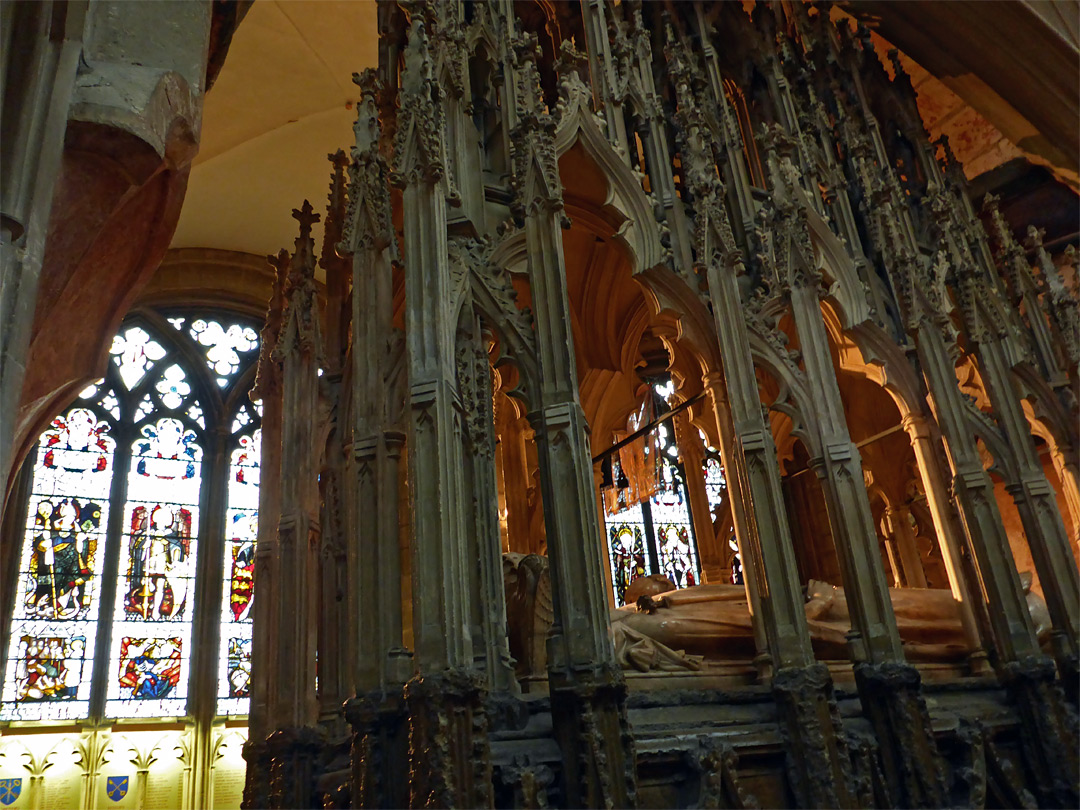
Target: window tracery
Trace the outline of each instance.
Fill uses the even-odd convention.
[[[218,715],[247,714],[254,552],[257,525],[261,407],[246,398],[259,343],[256,331],[240,317],[147,312],[129,319],[112,341],[107,376],[82,390],[74,403],[44,431],[26,466],[31,482],[0,705],[0,721],[75,720],[92,718],[175,717],[187,715],[192,650],[218,650]],[[214,597],[197,596],[196,583],[209,555],[224,559],[219,622],[195,622],[200,611],[214,611]],[[210,460],[223,454],[230,461],[217,469]],[[212,515],[214,503],[226,514]]]

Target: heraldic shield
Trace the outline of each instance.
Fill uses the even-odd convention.
[[[0,780],[0,804],[7,806],[13,804],[21,794],[22,778],[6,778]]]
[[[117,803],[126,796],[129,786],[129,776],[109,776],[106,780],[106,793],[109,799]]]

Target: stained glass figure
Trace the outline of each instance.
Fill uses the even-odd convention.
[[[38,441],[26,523],[26,529],[0,713],[0,719],[69,719],[87,716],[93,649],[85,641],[95,636],[100,601],[97,574],[100,570],[103,533],[107,523],[115,443],[109,435],[110,425],[89,407],[80,406],[55,419]],[[104,394],[97,388],[98,403],[89,405],[99,407]]]
[[[732,579],[733,584],[744,584],[742,560],[736,536],[733,531],[728,539],[728,546],[732,553],[731,559]]]
[[[711,512],[715,515],[717,508],[723,504],[727,496],[727,489],[726,478],[719,451],[710,445],[709,440],[705,433],[699,430],[698,434],[705,451],[702,460],[702,471],[705,481],[705,488]]]
[[[636,579],[651,574],[645,543],[643,518],[640,503],[630,508],[607,518],[609,545],[609,553],[612,570],[612,581],[616,603],[619,607],[625,603],[626,588]]]
[[[131,390],[139,383],[156,362],[165,356],[166,350],[141,327],[133,326],[116,336],[110,349],[110,353],[118,367],[121,379],[126,387]]]
[[[180,715],[186,712],[186,668],[181,666],[181,653],[190,647],[199,504],[201,492],[201,450],[194,433],[175,418],[165,417],[143,426],[132,446],[132,462],[127,482],[127,500],[121,551],[121,582],[113,615],[114,629],[112,660],[119,662],[119,679],[110,684],[105,713],[110,717]],[[134,654],[125,653],[124,638],[138,650]],[[151,680],[134,684],[131,680],[142,673]],[[168,689],[162,680],[164,671],[168,673]]]
[[[644,493],[631,495],[630,479],[622,468],[624,450],[610,456],[612,485],[604,492],[605,511],[614,600],[617,605],[624,605],[626,589],[633,580],[645,575],[663,574],[678,588],[693,587],[701,582],[701,573],[683,467],[674,429],[670,423],[661,421],[648,429],[642,438],[645,460],[654,481],[648,496]],[[644,423],[650,413],[662,414],[669,409],[675,386],[669,381],[653,385],[652,395],[628,421],[628,430],[635,431]],[[720,475],[713,483],[718,492],[727,486],[722,477],[722,466],[713,470]],[[632,498],[641,498],[637,503],[628,503]]]
[[[160,638],[125,637],[120,639],[120,660],[118,682],[122,698],[139,700],[166,698],[178,685],[180,680],[182,639],[174,637]]]
[[[147,425],[141,431],[143,439],[136,443],[137,472],[140,477],[134,480],[141,486],[144,482],[154,490],[158,481],[188,482],[196,477],[195,465],[200,455],[194,432],[185,428],[181,421],[171,418],[163,418],[153,425]],[[185,487],[187,494],[191,494],[190,487]],[[197,502],[197,497],[191,502]]]
[[[667,423],[657,426],[657,446],[660,451],[656,460],[658,488],[655,496],[651,499],[649,512],[652,522],[660,571],[679,588],[691,587],[700,583],[700,570],[694,539],[683,468],[679,463],[680,455],[673,429]]]
[[[16,700],[27,702],[73,700],[77,698],[86,646],[86,640],[84,636],[66,637],[37,637],[23,635],[19,640],[18,667],[16,671]]]
[[[59,417],[53,421],[52,428],[44,433],[41,440],[45,451],[42,462],[43,467],[54,472],[55,476],[51,482],[54,487],[77,486],[81,475],[90,471],[99,472],[106,468],[115,443],[105,436],[111,430],[107,422],[100,421],[92,411],[84,408],[75,408],[65,417]],[[107,496],[108,492],[98,487],[94,494]],[[46,474],[41,483],[47,486],[50,481]]]
[[[145,620],[169,620],[183,618],[187,607],[187,562],[190,555],[192,516],[190,510],[168,504],[157,504],[152,507],[138,506],[133,510],[126,582],[127,590],[124,607],[128,618],[140,617]]]
[[[33,591],[28,587],[25,602],[25,616],[46,619],[84,619],[88,616],[91,598],[92,563],[97,557],[97,531],[100,527],[102,507],[98,502],[90,500],[81,502],[78,498],[42,498],[36,502],[34,521],[33,548],[28,574],[33,582]]]
[[[666,524],[655,527],[661,571],[679,588],[691,587],[698,584],[696,572],[697,567],[687,525],[683,524]]]

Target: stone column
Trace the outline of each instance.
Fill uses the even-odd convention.
[[[475,668],[484,673],[492,693],[518,693],[518,685],[511,662],[508,640],[505,598],[501,559],[501,542],[498,514],[498,496],[495,463],[495,444],[491,368],[488,349],[494,338],[474,315],[471,334],[459,334],[458,357],[458,382],[462,396],[465,442],[463,447],[460,483],[462,490],[461,497],[466,510],[467,569],[468,573]]]
[[[443,90],[433,77],[434,64],[422,15],[414,14],[409,33],[399,96],[398,129],[394,140],[395,170],[391,180],[403,190],[406,352],[409,379],[408,468],[412,509],[410,547],[416,673],[404,687],[410,726],[410,805],[468,806],[488,803],[492,782],[477,770],[491,767],[489,760],[476,749],[488,741],[483,707],[485,683],[472,671],[472,641],[468,619],[464,513],[460,488],[461,404],[456,384],[454,337],[456,322],[451,305],[445,185]]]
[[[321,739],[314,726],[318,713],[315,684],[317,634],[312,632],[318,616],[317,577],[320,534],[318,481],[321,452],[317,438],[320,357],[322,346],[314,272],[315,264],[311,225],[320,219],[306,200],[302,209],[292,212],[301,225],[285,286],[286,309],[280,335],[271,360],[281,365],[282,407],[281,470],[279,494],[278,561],[275,613],[274,708],[272,727],[276,729],[267,740],[272,760],[270,806],[276,808],[305,807],[312,801],[314,769]]]
[[[568,806],[633,806],[636,802],[636,767],[634,749],[625,709],[626,687],[608,635],[608,602],[604,591],[603,548],[586,421],[579,400],[561,230],[567,223],[563,212],[562,189],[554,148],[555,123],[547,111],[539,85],[534,38],[526,37],[513,63],[518,121],[512,133],[516,215],[524,220],[540,379],[539,408],[528,416],[536,434],[554,606],[554,621],[548,640],[549,683],[555,732],[562,751],[565,799]]]
[[[618,25],[609,21],[609,9],[603,0],[587,0],[580,4],[585,36],[594,106],[604,115],[608,136],[614,150],[624,161],[629,161],[628,141],[620,94],[616,89],[625,78],[619,76],[616,67],[617,61],[612,57],[609,30]]]
[[[796,285],[790,292],[792,310],[799,337],[801,354],[818,412],[807,417],[815,420],[820,435],[823,457],[810,462],[821,480],[852,619],[853,634],[849,640],[853,660],[873,663],[904,660],[880,555],[862,469],[861,457],[848,432],[841,397],[830,354],[827,335],[820,312],[817,288],[810,283]]]
[[[740,488],[741,478],[737,473],[735,457],[736,447],[730,410],[724,386],[723,375],[717,372],[711,372],[705,376],[703,383],[717,424],[720,441],[719,449],[726,476],[728,495],[740,558],[743,568],[743,580],[751,615],[759,676],[766,681],[772,677],[772,660],[760,605],[759,584],[761,575],[756,566],[761,555],[755,557],[750,546],[753,530],[749,522],[757,518],[745,514],[749,500]]]
[[[261,400],[263,409],[261,423],[263,452],[260,461],[259,520],[255,555],[252,624],[251,686],[248,741],[244,744],[243,755],[248,764],[242,806],[246,810],[269,807],[270,758],[266,743],[275,714],[274,681],[277,657],[275,651],[276,634],[274,630],[278,563],[277,537],[281,467],[282,399],[280,367],[271,360],[271,353],[278,342],[284,313],[284,286],[289,264],[289,253],[283,249],[277,256],[267,256],[268,260],[275,269],[275,279],[265,324],[260,335],[260,353],[255,383],[250,396],[254,400]]]
[[[1056,683],[1053,662],[1040,651],[988,473],[984,469],[965,412],[965,404],[940,327],[921,319],[914,330],[921,368],[925,376],[953,472],[953,495],[959,510],[989,616],[1002,679],[1018,707],[1022,722],[1025,756],[1047,794],[1069,802],[1069,786],[1076,784],[1075,732],[1070,726],[1062,692]]]
[[[965,573],[962,547],[963,539],[958,532],[951,507],[952,499],[930,437],[930,427],[926,419],[920,414],[908,411],[902,418],[902,425],[909,435],[922,480],[929,510],[932,517],[953,595],[959,607],[965,639],[973,651],[968,657],[973,673],[982,674],[988,670],[986,651],[972,607],[976,592]]]
[[[807,376],[818,411],[816,421],[824,457],[810,461],[822,483],[852,623],[849,645],[864,713],[875,727],[884,773],[892,799],[900,806],[939,807],[947,802],[946,784],[926,705],[922,697],[920,672],[905,660],[894,615],[865,484],[860,454],[848,431],[843,404],[819,303],[820,275],[806,265],[804,255],[802,272],[793,272],[789,280],[791,305]],[[791,188],[781,190],[776,152],[770,151],[769,162],[775,192],[794,192]],[[787,222],[797,228],[797,212],[792,208]],[[783,212],[784,201],[777,199],[777,207]]]
[[[1024,330],[1017,313],[1006,298],[1002,279],[992,257],[985,233],[964,190],[965,181],[958,165],[948,152],[949,162],[944,171],[936,162],[932,168],[941,184],[931,199],[931,206],[941,237],[940,262],[953,272],[946,277],[954,288],[965,335],[978,360],[980,375],[1005,445],[1009,448],[1018,475],[1010,490],[1016,504],[1053,622],[1053,647],[1063,678],[1072,686],[1080,677],[1077,640],[1080,623],[1080,577],[1054,494],[1037,453],[1029,425],[1022,409],[1013,370],[1031,349],[1022,338]],[[995,199],[990,196],[987,211],[1006,253],[999,257],[1005,265],[1005,274],[1010,275],[1009,249],[1023,263],[1008,227],[997,208]]]
[[[0,93],[5,109],[20,110],[5,117],[3,154],[6,167],[0,203],[0,413],[6,415],[0,421],[0,504],[8,491],[8,476],[13,473],[16,419],[30,343],[54,187],[60,168],[71,96],[79,63],[87,1],[79,2],[40,2],[3,5],[2,16],[5,43],[17,43],[18,47],[4,49],[5,68],[0,76]]]
[[[380,134],[376,104],[379,89],[373,69],[353,77],[361,90],[349,175],[348,206],[340,251],[352,255],[351,339],[351,423],[345,448],[347,488],[345,519],[349,590],[351,677],[355,697],[346,702],[345,713],[352,729],[352,800],[355,807],[406,806],[409,796],[401,765],[408,760],[408,728],[404,712],[403,685],[412,673],[411,654],[403,648],[398,502],[399,467],[406,436],[399,426],[401,405],[393,401],[391,352],[401,335],[393,329],[392,263],[398,252],[392,220],[388,164],[380,152]]]
[[[747,576],[756,580],[760,618],[775,671],[773,691],[780,708],[781,729],[787,743],[789,777],[800,806],[846,806],[856,803],[850,789],[850,765],[827,669],[814,661],[785,507],[774,440],[763,414],[754,368],[740,279],[746,272],[741,251],[737,248],[726,205],[726,188],[720,178],[704,115],[692,90],[694,78],[689,58],[682,45],[672,41],[667,50],[668,66],[675,88],[682,139],[683,171],[695,202],[696,225],[694,250],[697,264],[706,277],[721,355],[725,396],[721,399],[717,377],[705,383],[712,389],[721,435],[723,457],[733,498],[741,498],[735,527]],[[719,415],[722,400],[730,411],[730,429]]]
[[[899,563],[902,569],[906,586],[916,588],[926,588],[927,584],[925,574],[916,541],[910,508],[903,506],[889,506],[885,512],[884,519],[888,534],[888,539],[895,547]]]
[[[321,513],[319,560],[318,658],[320,675],[318,681],[319,725],[336,739],[343,733],[342,705],[352,692],[351,677],[352,663],[349,659],[350,634],[347,595],[349,590],[344,511],[345,462],[341,432],[335,426],[325,446],[326,456],[320,474]],[[340,396],[340,374],[326,382],[335,399]]]
[[[343,451],[352,431],[345,418],[349,397],[343,386],[349,312],[345,311],[351,273],[351,258],[339,254],[345,223],[346,196],[345,171],[350,162],[341,149],[327,156],[333,166],[319,264],[325,273],[326,287],[324,365],[321,381],[328,398],[320,423],[326,427],[319,435],[327,435],[325,457],[320,474],[321,524],[318,661],[319,665],[318,692],[320,726],[333,738],[340,738],[345,731],[341,705],[352,694],[353,640],[349,627],[347,544],[347,506],[351,493],[346,476],[347,454]]]
[[[1016,505],[1053,623],[1052,646],[1063,679],[1074,684],[1080,676],[1077,641],[1080,624],[1080,577],[1054,491],[1047,479],[1022,408],[1007,356],[1007,348],[1000,337],[992,338],[975,343],[982,378],[987,387],[991,405],[1018,470],[1018,480],[1007,488]]]
[[[893,536],[886,521],[883,518],[882,525],[883,543],[885,547],[892,575],[893,587],[900,588],[904,586],[904,582],[903,567],[898,553],[896,540]]]
[[[1070,462],[1063,451],[1058,447],[1052,445],[1049,449],[1051,461],[1061,483],[1064,497],[1071,516],[1074,533],[1073,544],[1080,542],[1080,474],[1075,464]]]
[[[529,542],[528,467],[525,433],[528,420],[515,417],[511,408],[506,418],[500,420],[503,427],[499,442],[502,458],[503,489],[505,502],[507,534],[510,545],[507,550],[525,553],[530,553]]]

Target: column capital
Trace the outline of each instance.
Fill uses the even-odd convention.
[[[884,515],[888,518],[898,519],[910,515],[911,513],[910,507],[906,504],[896,504],[892,505],[887,505],[884,511]]]
[[[727,394],[723,371],[711,371],[703,376],[703,385],[706,392],[717,401],[727,401]]]
[[[928,420],[921,414],[913,412],[909,412],[903,416],[901,423],[902,427],[909,435],[913,439],[918,439],[929,438],[930,434]]]

